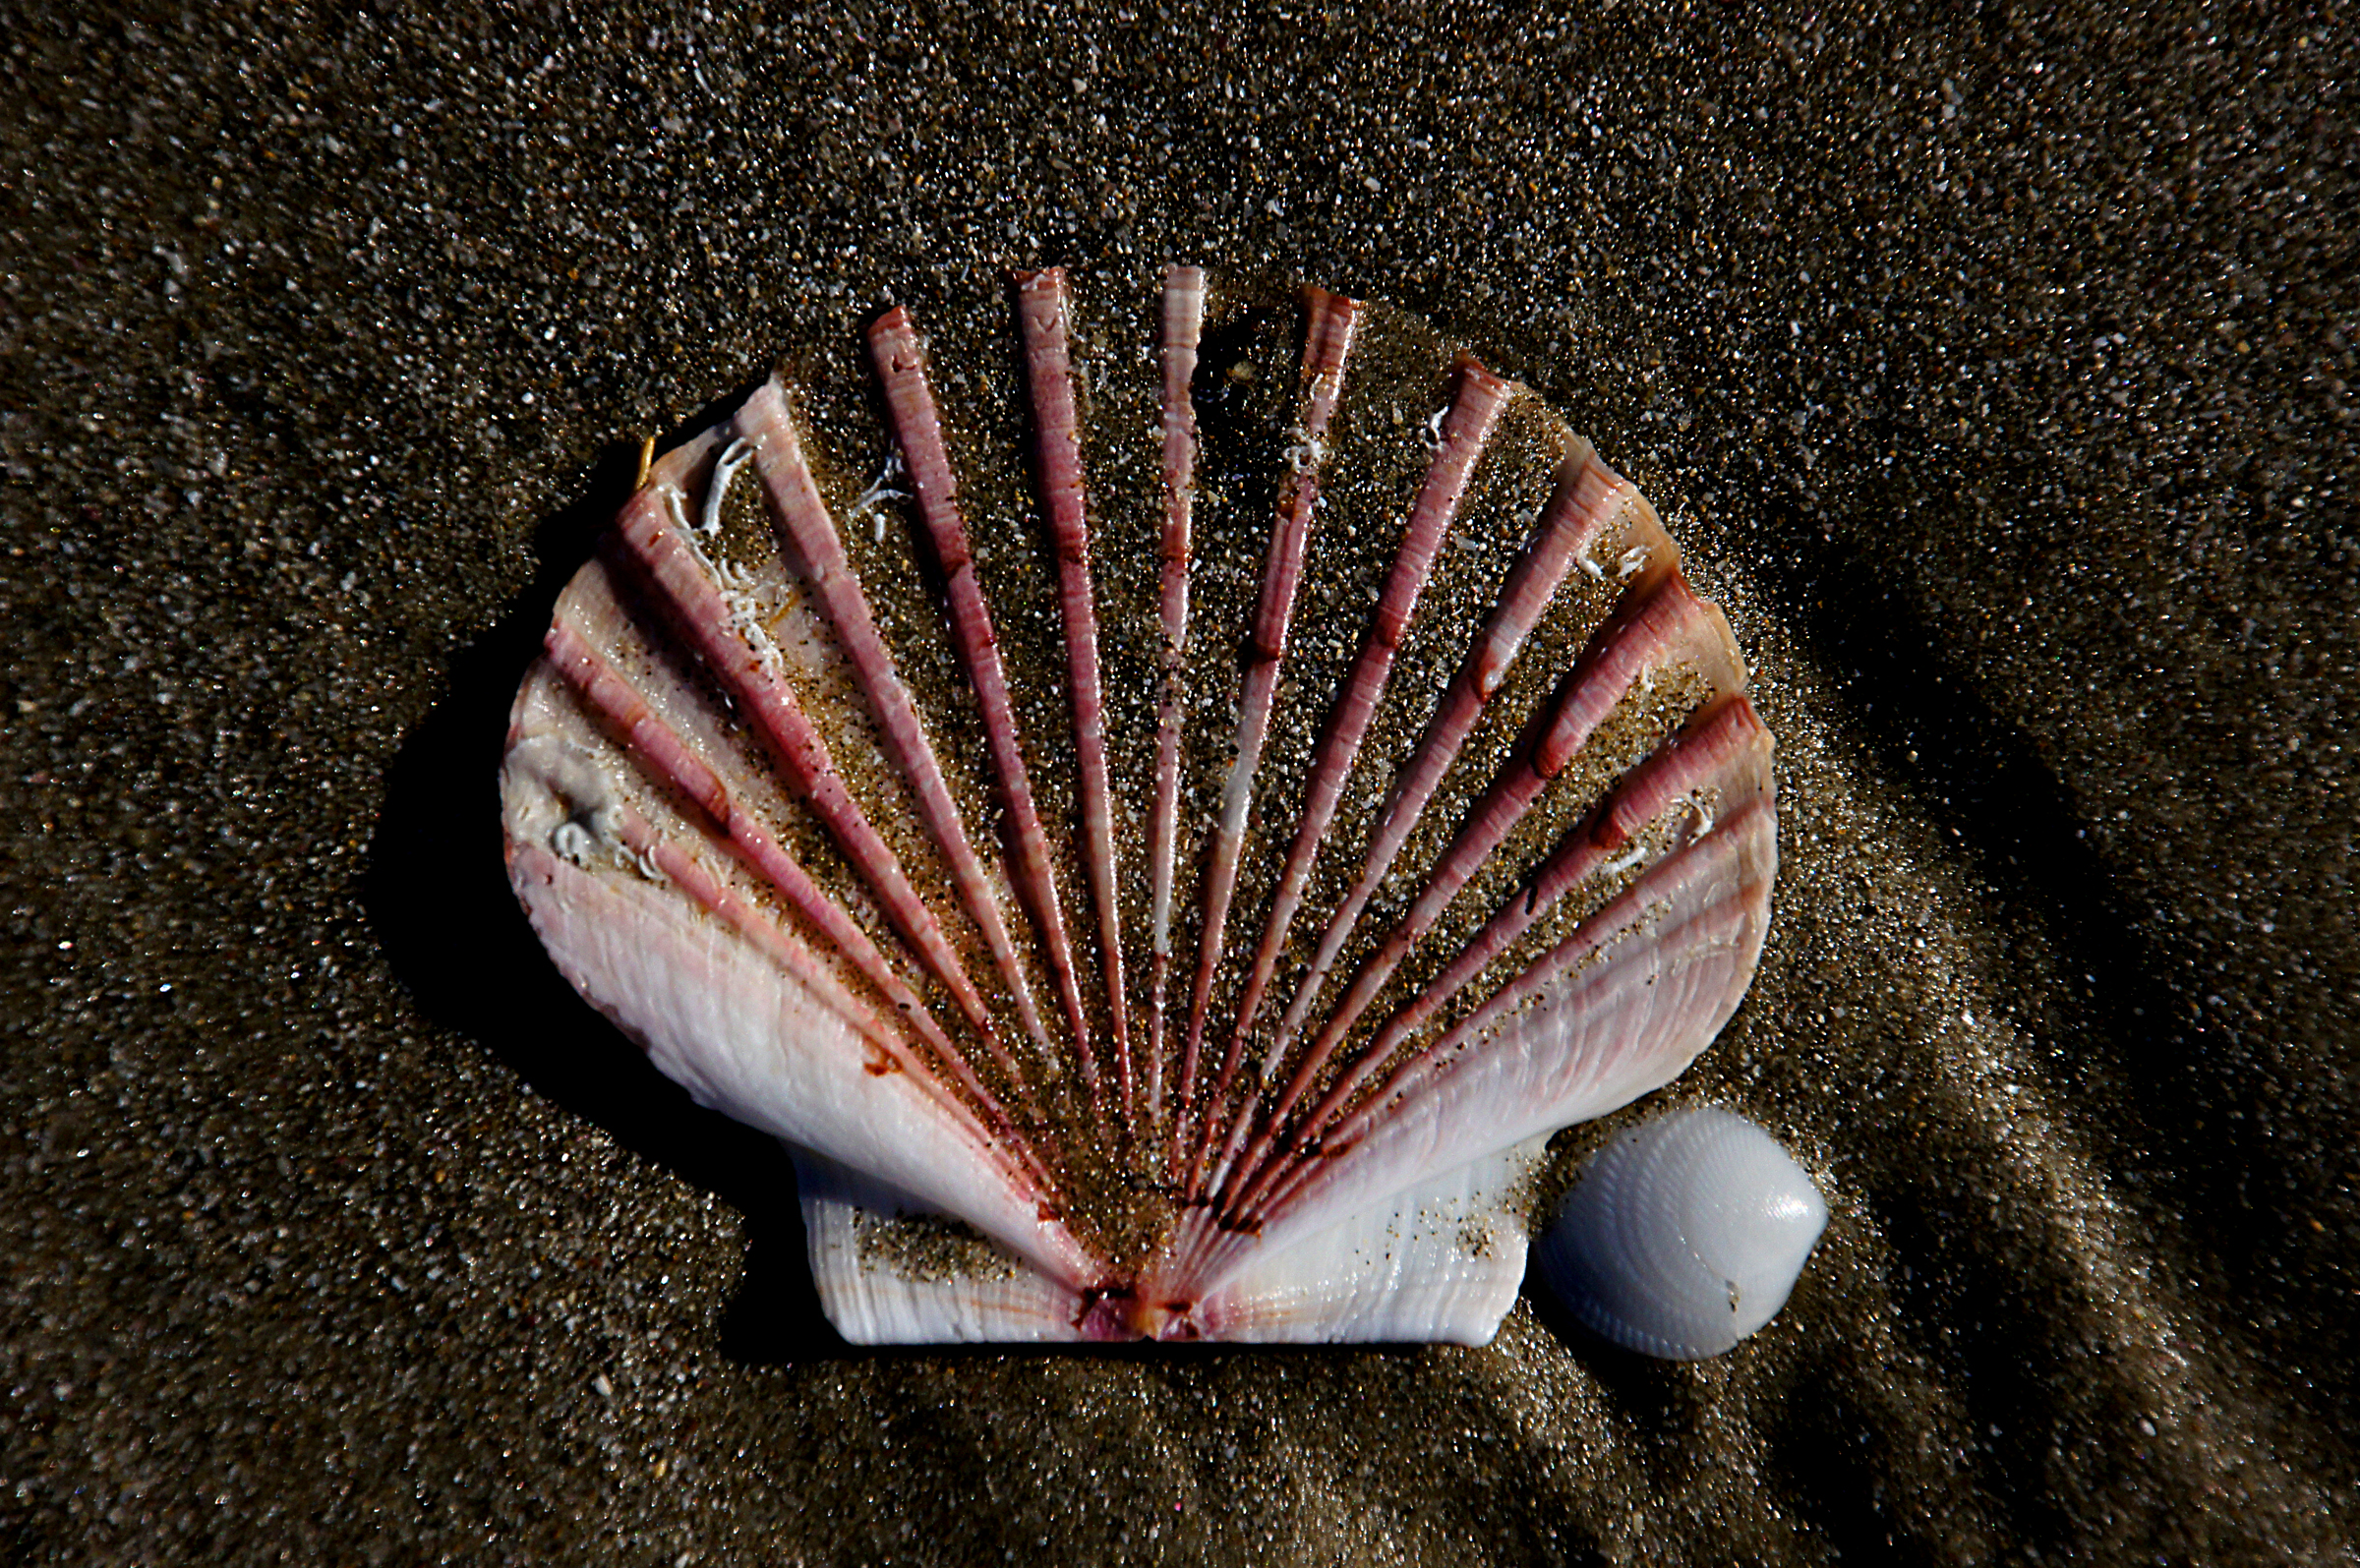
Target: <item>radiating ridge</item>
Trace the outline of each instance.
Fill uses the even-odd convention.
[[[1197,436],[1192,390],[1206,307],[1206,281],[1202,268],[1176,265],[1167,272],[1162,291],[1159,349],[1163,515],[1159,551],[1160,666],[1156,756],[1150,842],[1151,956],[1147,1112],[1151,1121],[1163,1110],[1166,990],[1171,957],[1172,900],[1182,739],[1185,729],[1190,570]]]
[[[1308,782],[1301,817],[1236,1013],[1230,1046],[1215,1098],[1217,1105],[1233,1075],[1325,837],[1378,707],[1434,559],[1511,386],[1469,359],[1459,366],[1457,390],[1442,423],[1441,440],[1413,506],[1370,631],[1329,720]],[[1251,1122],[1243,1110],[1236,1117],[1213,1183],[1218,1188]],[[1282,1032],[1272,1043],[1257,1077],[1265,1083],[1273,1075],[1287,1040]]]
[[[1193,1100],[1211,989],[1223,954],[1226,922],[1235,888],[1264,742],[1267,738],[1318,496],[1328,430],[1339,402],[1359,303],[1316,289],[1307,289],[1301,405],[1280,494],[1247,650],[1233,760],[1214,831],[1207,877],[1199,959],[1180,1077],[1180,1105],[1174,1145],[1177,1162],[1185,1164],[1182,1188],[1192,1198],[1199,1190],[1212,1126],[1235,1071],[1233,1053],[1203,1111],[1203,1133],[1196,1132]]]
[[[1121,951],[1103,698],[1100,681],[1092,551],[1070,360],[1063,271],[1052,269],[1018,275],[1019,314],[1034,414],[1041,498],[1054,542],[1082,800],[1082,837],[1092,896],[1097,906],[1108,1025],[1123,1116],[1128,1120],[1136,1095]],[[1086,1079],[1094,1096],[1099,1092],[1094,1051],[1083,1020],[1069,954],[1059,967],[1069,993]]]

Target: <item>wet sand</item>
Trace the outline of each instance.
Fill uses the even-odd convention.
[[[1631,10],[1363,19],[941,10],[920,25],[856,9],[290,20],[281,7],[13,29],[7,176],[0,791],[7,931],[0,1011],[0,1543],[22,1561],[1328,1562],[2348,1561],[2355,1508],[2354,820],[2360,546],[2353,529],[2351,32],[2286,16],[1936,9],[1885,25]],[[1659,1106],[1726,1103],[1773,1127],[1822,1182],[1835,1217],[1786,1313],[1729,1358],[1678,1367],[1611,1351],[1529,1295],[1484,1350],[854,1354],[817,1317],[782,1153],[687,1104],[548,968],[500,876],[493,774],[513,683],[648,434],[675,431],[796,344],[963,267],[1170,258],[1298,275],[1417,310],[1549,396],[1648,491],[1736,625],[1781,751],[1783,879],[1762,972],[1723,1040],[1671,1090],[1558,1142],[1566,1163]]]

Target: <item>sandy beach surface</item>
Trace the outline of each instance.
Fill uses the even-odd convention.
[[[2359,1461],[2354,856],[2360,554],[2354,521],[2355,31],[2342,7],[1907,6],[1884,13],[1610,4],[1540,8],[894,7],[394,7],[16,8],[4,39],[0,368],[0,1556],[54,1563],[2211,1563],[2352,1560]],[[1679,1366],[1612,1351],[1528,1292],[1486,1349],[876,1354],[848,1351],[816,1312],[785,1154],[672,1089],[550,969],[502,879],[494,779],[508,702],[562,583],[628,485],[637,445],[893,299],[1014,262],[1143,270],[1170,259],[1305,278],[1414,310],[1546,394],[1652,494],[1744,643],[1779,749],[1783,865],[1767,956],[1739,1018],[1677,1085],[1556,1145],[1564,1166],[1661,1106],[1728,1104],[1776,1130],[1827,1191],[1833,1221],[1784,1315],[1730,1357]]]

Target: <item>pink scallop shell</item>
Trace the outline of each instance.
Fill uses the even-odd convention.
[[[873,402],[777,379],[653,465],[599,553],[570,583],[516,703],[502,783],[510,879],[559,968],[700,1101],[780,1135],[796,1151],[815,1276],[829,1316],[850,1340],[1488,1340],[1523,1274],[1527,1178],[1552,1131],[1618,1108],[1682,1072],[1743,997],[1765,934],[1777,855],[1771,750],[1725,617],[1691,591],[1652,508],[1544,405],[1399,313],[1308,288],[1298,298],[1174,266],[1156,298],[1080,297],[1058,270],[1017,275],[1005,303],[1014,331],[954,367],[901,308],[868,324]]]

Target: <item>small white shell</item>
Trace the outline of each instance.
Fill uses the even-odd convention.
[[[1698,1360],[1721,1354],[1767,1323],[1781,1308],[1827,1221],[1826,1202],[1803,1170],[1767,1132],[1741,1117],[1716,1107],[1676,1113],[1621,1134],[1587,1167],[1534,1251],[1542,1276],[1584,1326],[1626,1348],[1666,1359]]]

